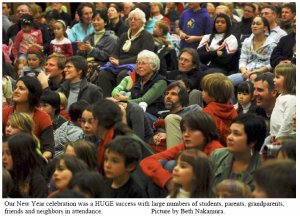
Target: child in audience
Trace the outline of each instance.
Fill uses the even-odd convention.
[[[295,161],[288,159],[280,160],[270,160],[268,161],[255,171],[253,179],[254,181],[255,189],[253,192],[254,198],[296,198],[296,165]]]
[[[226,179],[217,184],[216,189],[216,196],[220,198],[252,198],[252,193],[250,189],[246,184],[241,181],[240,181],[233,179]]]
[[[236,111],[237,109],[238,114],[244,113],[251,112],[255,113],[256,108],[255,101],[253,98],[254,88],[254,86],[252,82],[248,81],[244,81],[238,85],[237,92],[237,98],[238,102],[235,106]]]
[[[27,65],[23,67],[23,69],[20,75],[20,77],[24,76],[28,76],[37,77],[42,71],[44,74],[44,55],[40,47],[36,46],[37,45],[32,45],[32,46],[28,48],[26,56],[27,60]]]
[[[173,176],[172,181],[174,184],[173,191],[172,189],[168,197],[171,198],[208,198],[213,196],[212,187],[212,182],[213,174],[209,162],[208,158],[205,153],[199,150],[195,149],[188,149],[180,153],[176,161],[176,165],[173,171]]]
[[[64,21],[62,20],[56,20],[54,24],[53,25],[53,29],[55,37],[50,43],[50,47],[49,55],[55,53],[64,55],[66,58],[72,56],[73,54],[73,50],[71,42],[66,36],[66,25]]]
[[[68,105],[68,101],[64,93],[60,92],[58,92],[60,99],[60,115],[62,115],[66,120],[70,120],[70,116],[69,115],[66,111]]]
[[[21,30],[17,33],[12,49],[12,51],[15,61],[21,56],[21,57],[25,57],[26,54],[29,47],[33,45],[37,45],[41,50],[43,45],[42,33],[40,29],[36,29],[35,26],[32,15],[27,14],[23,14],[20,19],[19,21],[21,25]]]
[[[34,139],[30,135],[23,133],[18,133],[8,138],[7,142],[3,142],[2,151],[2,157],[3,167],[8,170],[13,180],[14,187],[8,195],[11,198],[43,198],[47,197],[48,193],[48,188],[47,183],[44,176],[44,166],[42,156],[36,152],[37,145]]]
[[[109,179],[107,183],[110,187],[112,198],[143,198],[147,197],[145,193],[133,179],[130,175],[135,169],[141,157],[141,152],[140,145],[135,139],[125,136],[119,136],[111,142],[105,146],[104,165],[104,169],[105,177]]]
[[[154,42],[158,49],[162,48],[164,46],[170,46],[170,41],[169,43],[167,39],[167,35],[169,32],[169,27],[167,22],[161,20],[157,20],[154,26],[153,35]]]
[[[270,122],[270,127],[271,143],[275,143],[277,138],[284,136],[288,136],[294,133],[293,130],[293,116],[296,111],[296,65],[289,63],[283,63],[276,66],[274,70],[275,75],[274,82],[275,86],[281,94],[277,97],[276,102],[271,115]]]
[[[214,74],[209,74],[204,77],[201,82],[202,90],[203,88],[202,95],[203,100],[207,103],[206,107],[204,107],[202,111],[210,114],[213,118],[217,127],[220,138],[220,142],[226,147],[226,139],[229,133],[229,128],[232,122],[238,115],[237,111],[234,109],[233,105],[229,103],[233,90],[233,85],[231,81],[228,77],[221,73],[212,73]]]
[[[88,141],[92,142],[96,147],[99,142],[99,140],[94,134],[94,132],[93,125],[92,125],[94,120],[92,112],[92,108],[91,106],[87,106],[82,113],[80,121],[81,127],[84,133],[84,134],[83,138]]]
[[[63,190],[67,189],[70,182],[73,176],[77,173],[88,169],[86,163],[74,156],[68,155],[62,155],[55,159],[55,170],[52,176],[52,179],[55,185],[56,191],[52,192],[48,197],[52,197],[56,194]]]

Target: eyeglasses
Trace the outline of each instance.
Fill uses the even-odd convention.
[[[80,122],[84,124],[87,123],[92,124],[94,121],[94,119],[92,118],[87,119],[83,118],[82,119],[81,117]]]
[[[137,21],[142,20],[140,18],[132,17],[131,18],[130,16],[129,21]]]
[[[142,65],[142,66],[150,63],[142,61],[137,61],[136,64],[137,66]]]

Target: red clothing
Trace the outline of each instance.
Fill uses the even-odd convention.
[[[33,120],[35,125],[34,130],[35,135],[40,139],[40,135],[44,130],[52,125],[52,122],[50,116],[45,112],[37,108],[38,109],[35,109],[33,116]],[[14,108],[13,106],[9,106],[2,109],[2,120],[3,130],[5,130],[6,124],[8,120],[9,115],[14,112]],[[43,144],[42,142],[41,144]]]
[[[23,30],[20,30],[17,34],[12,48],[12,52],[15,59],[18,59],[18,55],[21,54],[26,54],[29,47],[30,46],[36,44],[43,46],[43,41],[42,34],[41,30],[37,29],[38,30],[32,30],[31,32],[27,33],[28,32],[23,32]]]
[[[97,152],[98,157],[98,161],[100,169],[100,172],[104,174],[104,159],[105,147],[108,143],[112,141],[114,137],[114,128],[110,128],[112,129],[109,129],[106,133],[103,141],[101,141],[98,147],[98,154]]]
[[[207,113],[211,115],[213,118],[217,127],[219,136],[220,136],[220,141],[224,146],[228,145],[226,143],[227,136],[230,134],[229,129],[232,122],[238,115],[237,111],[234,108],[232,104],[225,104],[214,102],[212,102],[208,104],[207,105],[202,111]]]
[[[147,176],[156,184],[162,188],[165,187],[166,183],[172,178],[172,173],[171,173],[164,169],[160,163],[159,164],[159,160],[175,160],[175,159],[179,152],[180,152],[186,149],[185,148],[184,144],[178,144],[178,145],[157,154],[155,154],[144,159],[140,162],[140,166],[146,176]],[[219,148],[223,148],[223,147],[219,141],[215,140],[206,145],[206,146],[203,151],[207,156],[211,156],[210,155],[214,150]]]
[[[56,53],[64,55],[67,58],[71,56],[73,56],[73,50],[71,42],[68,38],[63,38],[65,39],[58,41],[60,40],[54,39],[50,42],[49,50],[49,54]]]

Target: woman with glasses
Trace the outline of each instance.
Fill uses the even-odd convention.
[[[114,87],[131,71],[135,70],[135,65],[137,58],[137,54],[143,50],[147,50],[154,51],[155,46],[152,35],[145,30],[144,27],[146,22],[145,13],[137,7],[136,9],[130,12],[128,19],[129,23],[129,27],[128,31],[123,33],[120,38],[114,53],[109,57],[109,61],[104,66],[100,68],[101,72],[99,74],[98,81],[98,85],[103,89],[105,97],[109,97],[111,94]]]

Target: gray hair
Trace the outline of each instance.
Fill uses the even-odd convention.
[[[133,10],[129,13],[128,18],[129,19],[134,15],[132,14],[137,14],[140,19],[141,19],[144,24],[146,23],[146,18],[145,14],[141,9],[137,8]]]
[[[150,66],[156,70],[154,71],[158,71],[160,68],[160,60],[158,56],[158,55],[151,51],[148,50],[144,50],[140,52],[137,56],[137,60],[142,59],[146,59],[148,60],[150,65],[152,65]]]

